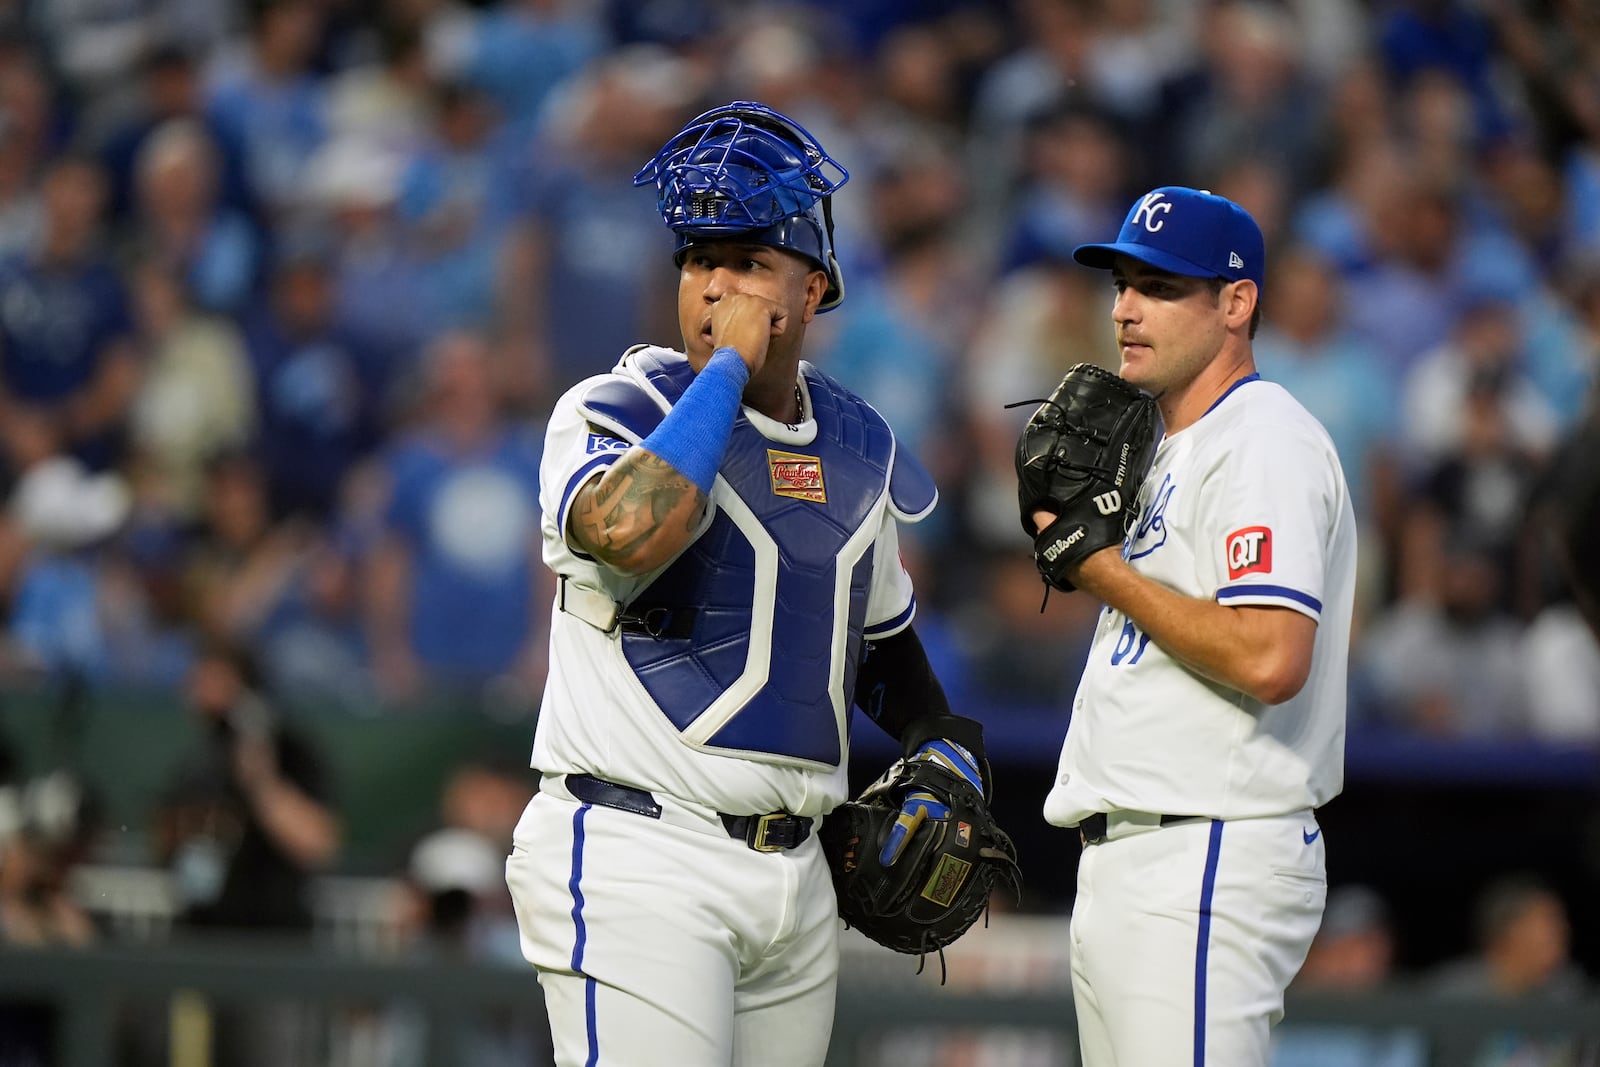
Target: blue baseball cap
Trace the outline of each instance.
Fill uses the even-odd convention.
[[[1124,254],[1163,271],[1194,277],[1220,277],[1231,281],[1250,279],[1264,289],[1264,239],[1258,226],[1248,212],[1230,200],[1205,191],[1171,185],[1150,191],[1138,200],[1130,210],[1114,243],[1080,245],[1072,251],[1076,262],[1093,268],[1110,269],[1116,254]]]

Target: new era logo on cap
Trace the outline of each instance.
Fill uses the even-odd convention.
[[[1230,280],[1252,279],[1260,289],[1263,285],[1264,243],[1261,231],[1251,216],[1236,203],[1203,190],[1170,185],[1146,193],[1130,210],[1114,243],[1081,245],[1074,250],[1074,259],[1086,266],[1109,269],[1119,253],[1163,270],[1194,277],[1221,277]]]

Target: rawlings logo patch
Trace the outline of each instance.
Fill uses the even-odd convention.
[[[807,456],[769,449],[768,454],[772,488],[775,495],[825,504],[826,499],[821,460],[817,457]]]
[[[1270,573],[1272,567],[1271,530],[1264,526],[1254,526],[1241,529],[1228,535],[1225,540],[1225,554],[1230,581],[1251,573]]]
[[[952,856],[946,855],[941,858],[920,894],[924,898],[942,907],[949,906],[970,872],[972,864]]]

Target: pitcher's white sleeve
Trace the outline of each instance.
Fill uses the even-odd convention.
[[[1214,591],[1216,602],[1227,606],[1258,605],[1289,607],[1317,620],[1321,617],[1332,535],[1345,490],[1335,451],[1320,427],[1301,423],[1256,422],[1239,425],[1229,441],[1229,449],[1205,478],[1199,497],[1195,557],[1203,579]]]

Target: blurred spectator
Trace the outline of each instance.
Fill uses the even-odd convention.
[[[254,659],[239,647],[217,643],[204,648],[188,676],[186,698],[193,715],[198,744],[175,770],[158,811],[154,837],[158,860],[171,870],[181,907],[179,923],[190,930],[271,933],[278,939],[311,932],[310,874],[331,865],[341,844],[341,822],[330,804],[324,768],[314,746],[280,716],[262,693]],[[263,1067],[306,1060],[309,1035],[302,1013],[291,1006],[270,1003],[217,1009],[213,1037],[216,1062]]]
[[[0,45],[0,261],[35,248],[43,228],[43,211],[35,181],[44,166],[49,147],[47,141],[51,93],[42,71],[19,47]]]
[[[1052,596],[1041,612],[1045,592],[1031,558],[1024,550],[997,555],[989,560],[976,587],[987,591],[984,602],[970,606],[953,621],[974,687],[987,698],[1013,706],[1036,709],[1070,707],[1100,613],[1100,605],[1086,597]]]
[[[1247,0],[1224,0],[1203,6],[1198,38],[1202,49],[1195,67],[1175,73],[1161,85],[1157,139],[1168,172],[1197,185],[1239,158],[1269,158],[1279,162],[1295,190],[1308,187],[1316,160],[1315,141],[1325,100],[1308,77],[1302,63],[1303,40],[1293,16],[1280,5]]]
[[[676,337],[675,273],[667,260],[651,254],[660,224],[651,195],[631,186],[631,178],[686,117],[699,82],[697,72],[662,49],[636,45],[599,61],[562,87],[537,138],[527,151],[522,221],[503,282],[516,297],[506,305],[508,335],[530,347],[530,359],[543,369],[552,391],[543,408],[563,389],[609,366],[628,348],[642,339],[664,341]]]
[[[430,280],[420,238],[397,212],[405,156],[366,139],[346,136],[326,142],[310,163],[309,194],[318,227],[327,242],[326,260],[333,290],[333,331],[364,353],[381,353],[381,359],[369,360],[372,398],[381,414],[393,406],[397,384],[414,372],[420,353],[442,322],[441,302],[430,294]]]
[[[1344,292],[1340,277],[1321,254],[1303,246],[1286,250],[1274,258],[1261,331],[1256,341],[1257,363],[1263,377],[1280,383],[1318,418],[1336,445],[1360,520],[1371,524],[1384,501],[1378,493],[1395,478],[1387,469],[1396,459],[1399,432],[1398,405],[1393,386],[1374,347],[1346,331],[1338,315]]]
[[[540,564],[538,474],[541,440],[534,428],[514,425],[503,419],[491,351],[484,337],[452,332],[438,339],[425,358],[420,424],[394,442],[380,460],[388,480],[381,539],[368,560],[366,614],[374,668],[381,691],[392,699],[408,700],[431,690],[481,698],[484,684],[498,680],[524,709],[534,705],[543,686],[544,650],[541,620],[550,598],[548,574]]]
[[[1331,889],[1321,926],[1304,963],[1292,986],[1292,993],[1379,995],[1395,982],[1394,966],[1395,938],[1390,911],[1380,895],[1368,886],[1353,884]],[[1390,1031],[1326,1025],[1295,1025],[1292,1021],[1274,1032],[1271,1067],[1424,1067],[1428,1062],[1427,1042],[1420,1031],[1405,1029]]]
[[[6,636],[8,662],[26,672],[41,671],[62,677],[104,680],[116,676],[115,623],[108,615],[101,587],[111,566],[107,544],[127,520],[131,503],[129,490],[121,478],[109,472],[91,476],[76,459],[59,455],[34,464],[20,479],[7,503],[8,551],[18,553],[9,589],[10,608]]]
[[[1475,225],[1465,212],[1464,175],[1430,176],[1417,172],[1405,152],[1394,158],[1353,164],[1359,173],[1352,181],[1372,181],[1371,187],[1359,187],[1363,198],[1358,215],[1369,261],[1366,268],[1349,274],[1344,312],[1348,325],[1384,353],[1384,362],[1390,373],[1403,380],[1425,353],[1450,338],[1457,315],[1473,295],[1497,290],[1502,299],[1520,304],[1537,280],[1530,261],[1508,237]]]
[[[1600,553],[1593,552],[1593,546],[1600,541],[1600,402],[1600,392],[1593,395],[1589,416],[1564,442],[1552,465],[1550,485],[1553,554],[1568,581],[1574,601],[1596,636],[1600,640]]]
[[[321,42],[326,16],[325,6],[315,0],[274,0],[250,5],[251,25],[246,47],[238,54],[223,57],[210,68],[204,110],[221,131],[225,142],[240,145],[246,181],[253,200],[269,224],[287,224],[300,204],[306,164],[326,133],[326,89],[313,70],[313,60]]]
[[[331,81],[328,97],[329,142],[351,138],[379,151],[402,152],[412,150],[426,138],[434,118],[430,97],[431,75],[428,64],[422,27],[385,16],[375,30],[378,54],[376,60],[358,64],[338,73]]]
[[[121,224],[132,214],[137,180],[138,162],[152,134],[178,120],[193,123],[209,135],[215,190],[220,206],[249,218],[254,207],[245,178],[242,142],[205,112],[199,59],[193,51],[171,42],[152,45],[140,61],[136,82],[124,103],[125,112],[102,138],[98,153],[110,179],[110,215]]]
[[[1365,634],[1359,657],[1392,721],[1404,729],[1449,738],[1517,737],[1526,730],[1526,707],[1521,682],[1522,628],[1499,607],[1504,575],[1494,555],[1468,535],[1460,532],[1429,539],[1429,547],[1415,550],[1417,565],[1426,568],[1419,589],[1377,617]]]
[[[562,0],[506,0],[478,12],[469,35],[459,41],[459,51],[440,55],[446,78],[460,78],[488,93],[519,138],[531,133],[553,88],[601,55],[607,42],[601,17],[603,4],[572,4]]]
[[[1119,364],[1111,321],[1105,310],[1115,293],[1099,273],[1082,267],[1057,251],[1033,264],[1005,275],[989,290],[988,301],[963,355],[956,391],[971,444],[957,486],[966,492],[950,505],[961,508],[960,519],[975,546],[1019,548],[1026,544],[1015,521],[1014,453],[1017,436],[1032,406],[1007,411],[1006,405],[1045,397],[1069,366],[1087,361],[1115,371]]]
[[[1459,313],[1447,342],[1424,353],[1403,382],[1405,418],[1402,422],[1412,454],[1425,465],[1435,464],[1447,456],[1473,450],[1473,433],[1490,417],[1503,431],[1503,443],[1513,462],[1524,465],[1549,453],[1559,431],[1554,413],[1521,369],[1521,342],[1516,307],[1505,294],[1470,293],[1459,306]]]
[[[501,766],[470,761],[460,766],[444,785],[438,825],[419,837],[409,852],[400,876],[399,919],[405,957],[419,965],[484,963],[523,968],[520,938],[504,873],[513,829],[532,792],[532,773],[521,767],[516,774]],[[392,1005],[379,1010],[357,1010],[334,1028],[338,1064],[392,1067],[424,1067],[428,1062],[428,1019],[409,1005]],[[516,1067],[552,1061],[548,1029],[541,1017],[514,1009],[480,1013],[466,1029],[453,1061],[480,1067]]]
[[[1527,696],[1529,730],[1533,736],[1556,743],[1585,744],[1600,747],[1600,642],[1570,596],[1558,596],[1539,611],[1526,627],[1522,676]]]
[[[156,128],[142,144],[135,162],[136,211],[132,223],[134,241],[141,258],[159,259],[177,272],[194,303],[208,311],[234,313],[243,308],[255,285],[261,258],[260,241],[249,218],[219,202],[219,161],[215,140],[197,120],[183,118],[171,120]]]
[[[1394,980],[1395,937],[1389,908],[1377,891],[1364,885],[1346,885],[1332,890],[1320,930],[1295,981],[1296,990],[1357,993],[1376,990]]]
[[[67,883],[71,868],[84,858],[94,829],[88,800],[78,779],[63,768],[25,779],[11,754],[0,748],[0,946],[84,946],[98,937],[91,918],[71,897]]]
[[[149,260],[133,274],[134,306],[147,365],[130,416],[130,447],[136,462],[156,485],[161,510],[181,523],[195,517],[200,509],[205,464],[213,454],[247,443],[254,435],[257,413],[254,377],[240,331],[231,319],[202,313],[190,303],[182,279],[164,263]]]
[[[1428,978],[1429,987],[1440,996],[1468,996],[1518,999],[1575,1000],[1586,993],[1586,978],[1570,961],[1571,931],[1566,905],[1560,896],[1538,876],[1514,873],[1492,882],[1477,895],[1474,911],[1473,938],[1476,948],[1471,954],[1441,966]]]
[[[507,851],[471,829],[445,827],[432,831],[420,840],[410,854],[406,872],[406,885],[417,896],[420,938],[416,949],[422,958],[454,960],[487,960],[512,965],[520,958],[515,921],[505,887],[504,865]]]
[[[273,511],[262,466],[246,451],[216,453],[206,464],[204,476],[204,509],[195,541],[187,552],[188,566],[185,577],[192,621],[208,639],[241,643],[265,653],[274,616],[285,611],[290,587],[300,576],[314,531],[309,522],[294,516],[279,522]]]
[[[934,470],[941,470],[942,427],[952,398],[947,388],[980,309],[968,295],[977,287],[947,219],[961,213],[967,194],[954,160],[930,146],[925,154],[881,170],[871,190],[882,260],[878,274],[868,278],[848,277],[846,283],[866,299],[848,303],[816,324],[811,360],[826,373],[854,384],[895,427],[898,442]]]
[[[72,776],[61,770],[29,779],[24,776],[8,741],[0,736],[0,953],[13,946],[37,949],[83,946],[98,936],[88,915],[72,899],[66,886],[71,867],[82,858],[92,830],[81,788]],[[52,1062],[59,1039],[59,1010],[51,1004],[0,1000],[0,1064],[4,1067],[41,1067]]]
[[[1571,962],[1572,934],[1565,902],[1553,889],[1535,874],[1510,874],[1497,879],[1481,890],[1475,901],[1473,938],[1476,949],[1466,956],[1439,966],[1427,979],[1427,987],[1440,998],[1464,997],[1527,1002],[1576,1003],[1591,993],[1586,976]],[[1487,1039],[1474,1055],[1473,1063],[1485,1067],[1520,1067],[1524,1065],[1554,1065],[1579,1062],[1577,1043],[1563,1037],[1530,1037],[1507,1031]]]
[[[52,455],[71,452],[95,469],[110,466],[120,455],[120,435],[140,370],[131,344],[129,312],[123,282],[98,245],[106,182],[100,167],[86,158],[69,156],[53,161],[42,181],[44,223],[37,245],[0,263],[0,445],[13,475]]]
[[[334,317],[334,299],[327,247],[312,237],[303,244],[284,249],[274,271],[268,298],[246,321],[246,338],[255,376],[260,413],[260,455],[266,467],[275,510],[282,514],[301,513],[321,519],[333,512],[345,473],[374,447],[377,435],[375,397],[386,370],[375,355],[340,328]]]
[[[1128,174],[1128,146],[1110,116],[1083,105],[1066,105],[1038,118],[1029,126],[1025,143],[1026,170],[1015,198],[1014,212],[1001,252],[999,268],[1007,272],[1045,258],[1068,259],[1074,247],[1120,228],[1125,209]]]
[[[1593,549],[1600,541],[1600,414],[1598,410],[1564,439],[1553,460],[1529,520],[1536,534],[1529,539],[1530,554],[1540,562],[1544,588],[1544,605],[1529,623],[1525,640],[1524,683],[1528,690],[1530,727],[1537,736],[1564,743],[1600,744],[1600,557]]]
[[[429,284],[422,294],[430,303],[435,322],[484,327],[494,324],[501,294],[499,272],[513,206],[508,180],[510,168],[501,117],[485,92],[462,83],[448,83],[435,90],[437,118],[433,135],[420,145],[399,177],[398,214],[415,237]]]
[[[1459,84],[1469,97],[1473,110],[1473,130],[1482,137],[1502,131],[1509,117],[1497,91],[1493,57],[1493,30],[1486,13],[1474,4],[1453,0],[1400,0],[1379,13],[1375,31],[1386,68],[1393,82],[1402,90],[1418,78],[1433,75],[1445,75]]]
[[[1528,382],[1517,374],[1513,360],[1516,337],[1509,307],[1495,298],[1469,307],[1457,331],[1462,340],[1459,354],[1447,348],[1427,357],[1408,382],[1405,398],[1413,441],[1409,459],[1418,475],[1412,492],[1414,516],[1425,506],[1441,515],[1447,536],[1460,536],[1477,542],[1500,570],[1498,605],[1526,619],[1537,609],[1539,573],[1530,566],[1539,560],[1530,544],[1527,517],[1543,469],[1558,432],[1548,411]]]
[[[321,759],[311,742],[279,715],[260,690],[254,658],[236,646],[214,643],[203,649],[188,678],[185,697],[194,717],[197,744],[173,772],[158,815],[155,836],[158,859],[172,870],[182,907],[181,921],[192,928],[310,932],[309,875],[332,862],[340,846],[341,831]]]

